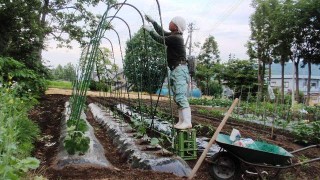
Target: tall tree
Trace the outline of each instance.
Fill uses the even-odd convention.
[[[214,68],[214,66],[219,64],[220,62],[220,53],[219,51],[217,42],[216,42],[214,37],[210,35],[205,41],[201,48],[201,50],[198,56],[198,60],[197,67],[196,76],[198,83],[203,92],[208,95],[210,94],[209,89],[209,85],[210,83],[213,79],[217,73],[218,72],[214,72],[220,68]],[[205,87],[201,87],[201,82],[205,82]]]
[[[155,92],[159,88],[167,74],[167,65],[165,55],[165,47],[161,44],[156,43],[151,37],[148,33],[144,34],[144,30],[140,29],[132,38],[131,40],[127,42],[126,53],[124,64],[124,72],[127,79],[128,83],[134,85],[135,89],[140,91]],[[148,48],[144,47],[145,42]]]
[[[41,62],[37,56],[36,52],[43,47],[38,37],[44,36],[43,28],[39,25],[39,14],[41,7],[41,1],[37,0],[31,0],[27,1],[23,0],[19,0],[11,1],[1,0],[0,13],[0,55],[12,57],[17,60],[25,64],[27,68],[43,73],[44,69]]]
[[[62,66],[59,64],[55,69],[54,67],[51,71],[51,75],[54,80],[60,80],[71,81],[75,80],[76,74],[76,70],[74,66],[70,63],[66,64],[68,65]]]
[[[298,3],[298,4],[301,9],[301,14],[303,14],[303,20],[302,20],[300,25],[302,28],[301,35],[303,40],[302,43],[301,52],[304,63],[308,65],[308,76],[307,95],[307,99],[306,103],[309,103],[310,99],[311,77],[311,65],[312,63],[319,64],[320,62],[320,11],[319,13],[320,6],[320,2],[316,0],[303,0]]]
[[[212,36],[210,35],[205,41],[201,48],[200,54],[198,56],[198,62],[201,64],[205,64],[209,65],[210,64],[219,63],[220,61],[220,53],[219,51],[217,42],[215,40],[214,36]]]
[[[41,26],[46,30],[44,36],[40,38],[40,42],[44,42],[44,39],[49,35],[53,36],[54,39],[60,42],[60,46],[68,46],[71,41],[75,40],[83,46],[86,44],[86,38],[91,38],[92,34],[97,27],[97,25],[101,16],[90,12],[89,7],[96,7],[100,3],[104,3],[109,6],[117,2],[114,0],[81,0],[77,1],[67,0],[42,0],[41,10],[39,15],[40,21]]]
[[[111,78],[112,68],[112,64],[110,59],[111,55],[111,53],[109,49],[107,48],[100,48],[98,52],[97,58],[95,62],[95,70],[99,81],[104,81],[108,78]],[[114,66],[116,66],[115,64]]]
[[[258,72],[259,94],[262,95],[264,89],[265,71],[265,67],[267,63],[269,66],[269,73],[271,70],[271,65],[272,61],[271,56],[271,52],[273,47],[272,44],[271,33],[273,28],[272,19],[272,14],[278,5],[278,0],[253,0],[252,5],[255,9],[254,14],[250,17],[250,21],[251,35],[250,40],[247,44],[248,48],[248,54],[251,60],[257,59],[258,63]]]
[[[87,40],[91,37],[98,24],[101,15],[97,15],[89,11],[90,7],[95,7],[100,3],[104,3],[108,5],[112,5],[117,1],[113,0],[81,0],[77,1],[69,0],[17,0],[11,1],[1,0],[0,13],[0,30],[1,34],[0,43],[0,54],[6,56],[11,56],[18,60],[23,62],[30,68],[37,70],[42,68],[41,54],[47,38],[51,37],[59,43],[59,46],[65,46],[70,47],[70,42],[74,40],[80,43],[81,47],[85,45]]]
[[[284,103],[284,69],[285,63],[289,61],[289,60],[292,55],[292,45],[294,41],[294,19],[292,19],[292,15],[293,1],[291,0],[283,0],[285,1],[281,2],[272,15],[273,16],[272,21],[274,25],[274,28],[272,32],[272,38],[274,47],[272,51],[273,54],[281,65],[281,98],[281,102]]]
[[[257,78],[256,73],[257,75],[257,69],[254,61],[252,60],[234,60],[236,61],[231,61],[225,64],[223,69],[221,73],[222,78],[227,86],[230,88],[234,89],[235,93],[234,91],[236,97],[240,97],[245,99],[248,95],[249,92],[256,92],[257,88]]]

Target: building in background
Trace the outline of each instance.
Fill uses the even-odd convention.
[[[320,101],[319,94],[320,96],[320,66],[312,64],[311,69],[310,89],[311,99],[314,103],[319,103]],[[295,83],[295,79],[293,79],[293,64],[291,63],[287,63],[284,68],[284,89],[285,93],[291,92],[293,87],[295,88],[296,87]],[[281,87],[281,65],[279,64],[272,64],[271,67],[271,73],[270,86],[274,89],[278,88],[279,90]],[[305,96],[307,95],[308,75],[308,69],[307,65],[303,68],[301,67],[303,63],[299,63],[299,91],[303,92]]]

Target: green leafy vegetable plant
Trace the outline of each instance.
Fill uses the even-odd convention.
[[[71,119],[67,121],[67,135],[64,141],[64,146],[69,155],[73,155],[77,153],[78,153],[81,155],[86,153],[89,148],[90,141],[89,137],[87,137],[86,138],[85,133],[88,129],[88,126],[85,121],[86,120],[81,119],[77,120],[75,119]]]

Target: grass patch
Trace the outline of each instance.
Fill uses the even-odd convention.
[[[72,83],[69,81],[49,81],[48,79],[47,84],[48,82],[48,87],[51,88],[55,88],[68,89],[72,89]]]

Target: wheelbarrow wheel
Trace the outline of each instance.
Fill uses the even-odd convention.
[[[214,154],[210,159],[210,160],[212,164],[209,168],[209,172],[212,178],[218,180],[230,180],[235,179],[239,172],[239,161],[227,152],[221,152]]]

